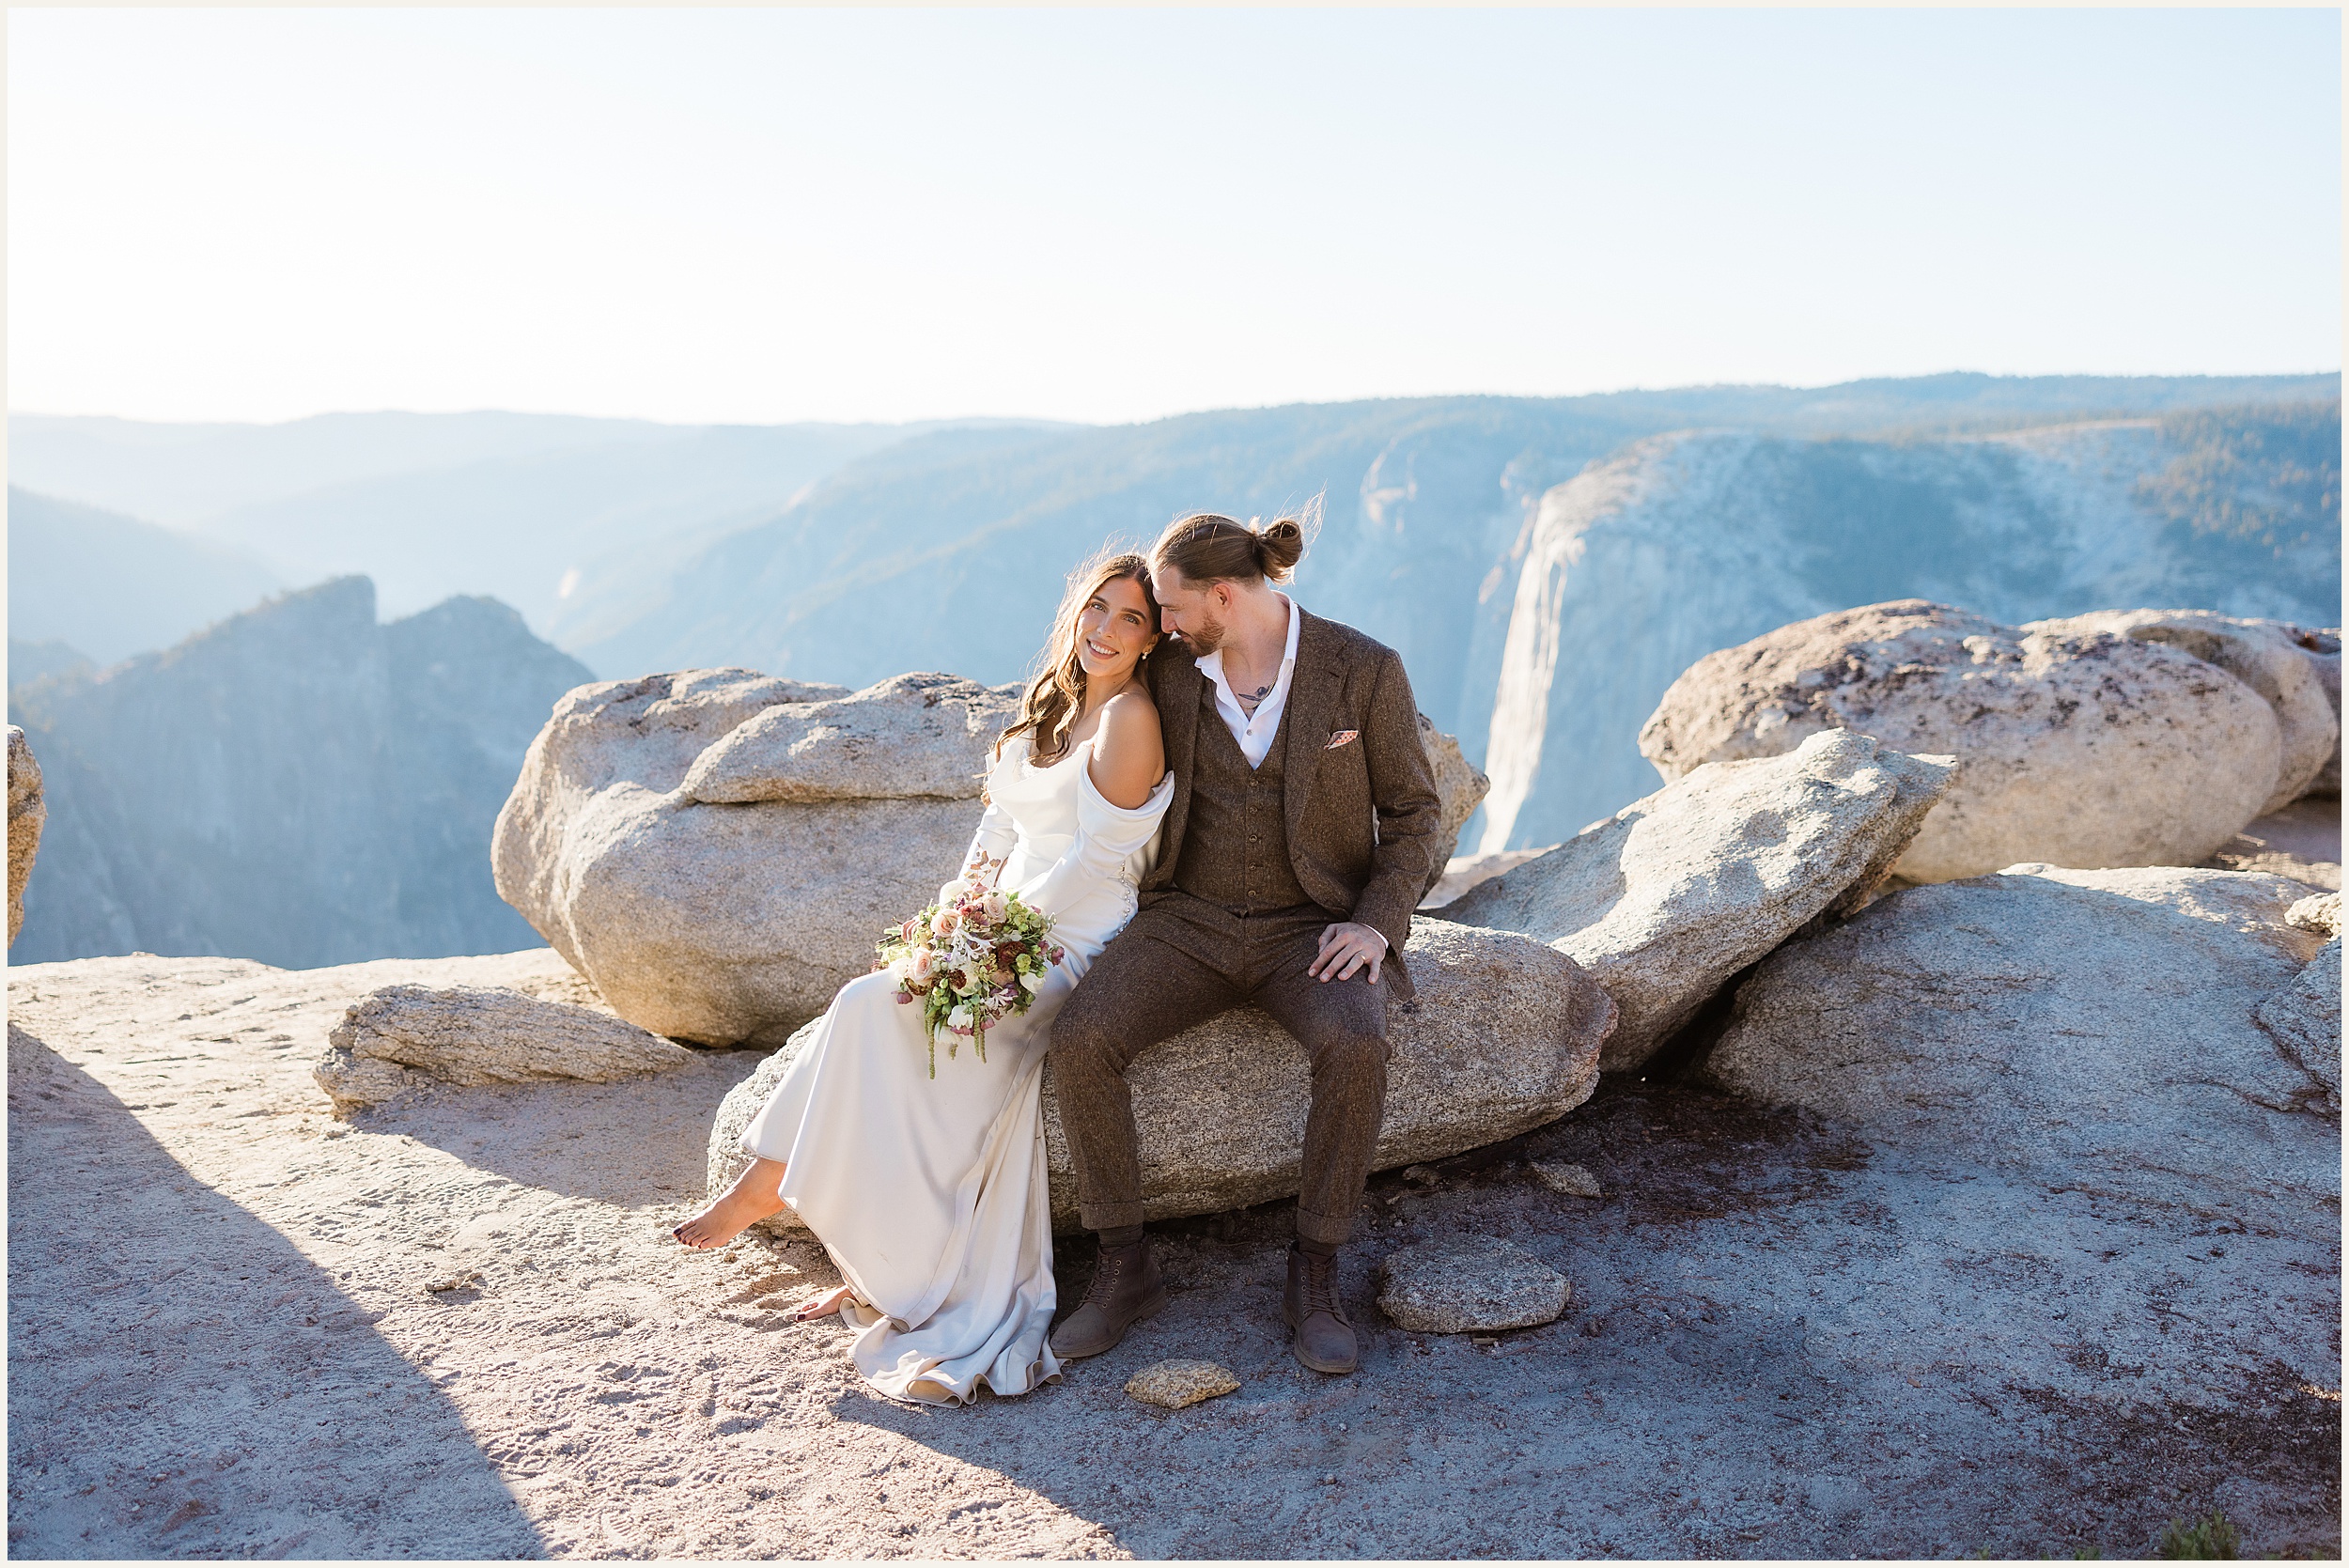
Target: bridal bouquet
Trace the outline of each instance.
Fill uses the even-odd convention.
[[[1050,965],[1062,961],[1064,951],[1047,939],[1052,918],[1026,905],[1019,896],[967,878],[950,902],[933,906],[881,935],[876,970],[888,971],[898,980],[898,1002],[921,1005],[929,1044],[929,1076],[935,1079],[935,1047],[941,1029],[953,1037],[971,1036],[984,1063],[986,1031],[1003,1017],[1027,1012]],[[958,1038],[949,1038],[950,1057],[958,1048]]]

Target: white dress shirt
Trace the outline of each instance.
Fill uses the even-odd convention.
[[[1252,769],[1262,765],[1279,727],[1291,685],[1298,650],[1301,619],[1299,609],[1287,595],[1279,595],[1289,609],[1283,657],[1273,688],[1257,706],[1252,717],[1242,707],[1224,673],[1221,647],[1197,660],[1197,668],[1211,680],[1219,713]]]

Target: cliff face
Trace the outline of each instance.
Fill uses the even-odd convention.
[[[584,666],[531,636],[514,612],[491,598],[458,598],[388,627],[376,624],[373,584],[354,577],[284,597],[224,622],[162,654],[143,656],[97,675],[69,673],[12,691],[10,720],[25,727],[45,768],[52,820],[24,900],[28,918],[13,956],[22,962],[136,952],[249,957],[286,967],[508,950],[536,943],[535,933],[496,896],[488,863],[491,826],[530,741],[562,692],[591,678]]]
[[[1705,654],[1828,611],[1909,596],[1962,606],[2007,625],[2109,607],[2183,605],[2329,626],[2339,617],[2340,558],[2337,462],[2327,481],[2322,453],[2338,447],[2338,404],[2324,409],[2250,412],[2218,420],[2113,421],[1944,441],[1792,441],[1740,434],[1681,433],[1644,440],[1543,494],[1530,528],[1495,691],[1486,769],[1493,782],[1477,842],[1479,851],[1559,842],[1657,785],[1637,748],[1638,730],[1673,678]]]
[[[1297,591],[1308,608],[1359,627],[1402,652],[1422,710],[1481,763],[1518,577],[1541,495],[1631,442],[1672,430],[1734,428],[1801,442],[1994,419],[2047,423],[2086,408],[2143,412],[2237,399],[2322,399],[2337,396],[2337,379],[2201,380],[1994,378],[1955,376],[1821,388],[1723,387],[1562,398],[1435,396],[1203,412],[1122,427],[1003,426],[932,430],[845,463],[769,518],[717,536],[631,553],[617,572],[589,572],[547,624],[550,637],[613,679],[688,667],[742,666],[793,678],[862,687],[908,668],[953,669],[991,684],[1018,678],[1045,638],[1065,571],[1110,537],[1145,543],[1176,515],[1202,507],[1269,518],[1326,491],[1326,523],[1298,573]]]

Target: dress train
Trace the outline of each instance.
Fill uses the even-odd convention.
[[[859,1330],[850,1351],[861,1373],[884,1395],[923,1404],[969,1403],[983,1381],[1000,1396],[1024,1393],[1061,1370],[1046,1338],[1055,1307],[1049,1188],[1039,1091],[1052,1017],[1107,940],[1130,919],[1174,785],[1169,774],[1140,809],[1113,806],[1089,779],[1089,741],[1050,768],[1030,765],[1024,741],[1014,741],[988,775],[988,806],[972,850],[1003,865],[999,884],[1056,918],[1051,939],[1065,950],[1026,1013],[988,1029],[983,1063],[971,1038],[941,1035],[933,1081],[920,1007],[899,1002],[892,976],[871,973],[847,985],[741,1139],[745,1152],[786,1164],[778,1193],[821,1240],[857,1298],[842,1313]]]

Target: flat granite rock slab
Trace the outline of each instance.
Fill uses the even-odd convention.
[[[1519,1249],[1490,1237],[1461,1235],[1425,1243],[1392,1253],[1382,1265],[1385,1283],[1378,1299],[1379,1309],[1401,1328],[1443,1334],[1523,1328],[1552,1322],[1562,1314],[1572,1293],[1567,1278]]]
[[[532,955],[281,971],[241,960],[120,957],[10,970],[10,1545],[16,1557],[1400,1558],[2153,1556],[2168,1521],[2225,1510],[2248,1557],[2339,1553],[2339,1214],[2295,1231],[2206,1223],[2188,1211],[1875,1148],[1828,1120],[1695,1088],[1610,1079],[1577,1113],[1526,1135],[1524,1159],[1584,1165],[1610,1195],[1603,1204],[1557,1195],[1522,1166],[1455,1172],[1429,1191],[1379,1175],[1339,1281],[1363,1345],[1359,1374],[1327,1378],[1293,1362],[1280,1312],[1292,1214],[1284,1204],[1152,1227],[1172,1299],[1117,1347],[1031,1394],[951,1411],[894,1405],[856,1378],[842,1325],[789,1321],[789,1304],[838,1282],[819,1246],[752,1236],[715,1253],[680,1249],[667,1232],[700,1203],[710,1117],[758,1056],[698,1052],[690,1066],[606,1084],[562,1081],[444,1091],[332,1122],[306,1070],[350,1001],[383,985],[516,985]],[[1376,1309],[1379,1256],[1458,1234],[1496,1236],[1574,1280],[1572,1313],[1490,1343],[1394,1327]],[[1137,1371],[1168,1358],[1216,1361],[1242,1389],[1175,1412],[1141,1405],[1124,1390]],[[1060,1301],[1081,1298],[1092,1250],[1058,1249]]]

